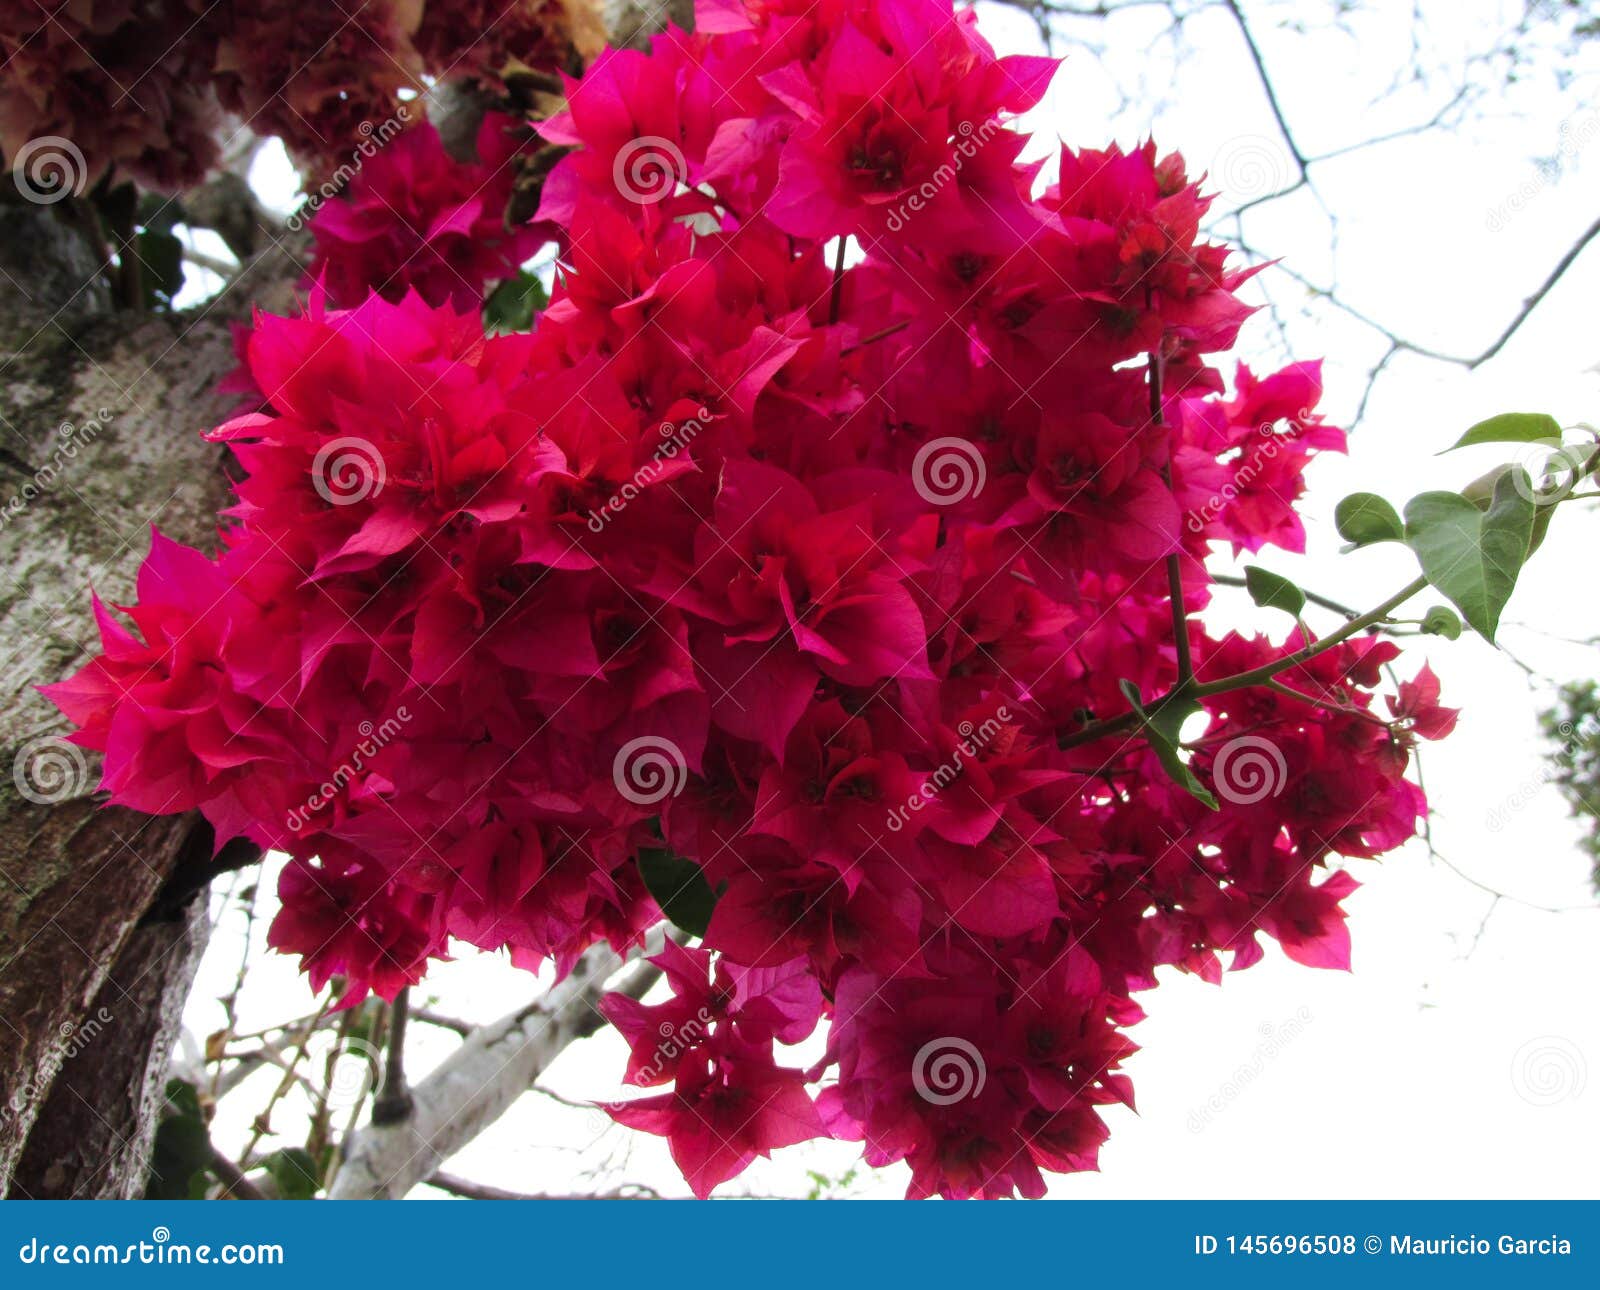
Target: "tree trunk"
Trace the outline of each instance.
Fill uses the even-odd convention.
[[[185,1003],[209,933],[209,915],[201,898],[170,920],[135,929],[127,939],[100,991],[62,1046],[69,1053],[54,1081],[25,1144],[11,1180],[12,1197],[67,1200],[79,1196],[137,1198],[145,1188],[151,1147],[168,1073],[168,1057],[177,1038]]]
[[[154,818],[95,804],[96,758],[58,740],[65,723],[33,687],[70,674],[97,645],[89,592],[111,603],[128,602],[153,523],[178,540],[209,550],[226,488],[218,450],[198,435],[228,410],[215,385],[234,365],[230,330],[221,308],[192,316],[113,314],[96,249],[59,207],[0,205],[0,575],[0,802],[0,1194],[127,1195],[140,1186],[139,1148],[147,1142],[160,1072],[205,931],[193,918],[134,930],[187,851],[209,850],[210,831],[197,816]],[[255,280],[282,282],[282,256],[267,256]],[[223,297],[228,305],[253,293],[247,282]],[[31,1134],[42,1144],[18,1169]]]

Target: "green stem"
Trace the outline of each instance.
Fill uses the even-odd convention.
[[[1368,628],[1386,619],[1393,610],[1429,586],[1426,577],[1419,577],[1375,608],[1350,621],[1334,632],[1284,658],[1234,676],[1194,687],[1191,693],[1193,697],[1202,698],[1247,687],[1269,679],[1281,672],[1304,663]]]
[[[1174,700],[1207,698],[1265,683],[1284,671],[1302,665],[1353,636],[1385,620],[1393,610],[1429,586],[1426,578],[1420,577],[1375,608],[1354,618],[1333,633],[1290,654],[1250,670],[1203,684],[1181,684],[1148,705],[1147,712],[1152,715]],[[1138,724],[1139,716],[1131,710],[1121,715],[1091,723],[1078,731],[1058,739],[1057,746],[1063,750],[1094,742],[1109,735],[1119,733]]]

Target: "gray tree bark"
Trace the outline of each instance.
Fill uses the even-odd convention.
[[[175,539],[210,550],[226,489],[219,450],[199,437],[228,411],[215,386],[234,364],[228,317],[254,294],[279,298],[293,275],[286,254],[274,249],[215,305],[195,316],[113,313],[98,250],[61,208],[13,203],[0,210],[0,694],[0,1194],[126,1196],[138,1192],[165,1059],[204,937],[203,923],[188,915],[150,928],[137,925],[188,849],[208,848],[210,832],[196,816],[153,818],[96,803],[97,759],[59,740],[66,724],[34,686],[70,674],[97,646],[89,593],[113,603],[129,601],[153,523]],[[22,1166],[30,1139],[40,1144]]]

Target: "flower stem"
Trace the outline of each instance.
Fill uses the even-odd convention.
[[[1292,653],[1247,671],[1201,684],[1180,684],[1147,706],[1147,712],[1152,714],[1174,699],[1201,699],[1265,683],[1280,673],[1305,663],[1362,631],[1385,620],[1393,610],[1423,590],[1428,584],[1426,578],[1419,577],[1375,608],[1354,618],[1333,633]],[[1073,733],[1058,738],[1057,747],[1063,750],[1089,743],[1136,726],[1140,717],[1131,710],[1118,716],[1094,722]]]

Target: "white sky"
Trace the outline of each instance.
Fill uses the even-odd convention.
[[[1600,918],[1591,910],[1550,915],[1504,900],[1483,925],[1491,898],[1429,858],[1420,841],[1380,862],[1351,866],[1364,888],[1350,900],[1354,972],[1313,972],[1277,953],[1217,988],[1177,975],[1139,999],[1150,1015],[1132,1034],[1143,1050],[1130,1061],[1141,1114],[1112,1109],[1101,1172],[1053,1180],[1054,1197],[1596,1197],[1600,1127]],[[1326,216],[1306,192],[1246,216],[1249,238],[1305,274],[1410,338],[1456,353],[1483,349],[1600,209],[1600,116],[1537,79],[1489,100],[1459,133],[1398,140],[1313,169],[1323,199],[1339,216],[1336,260]],[[1435,458],[1467,425],[1499,410],[1547,410],[1565,423],[1600,422],[1600,339],[1589,304],[1600,292],[1600,245],[1573,268],[1498,359],[1474,373],[1405,355],[1380,380],[1348,459],[1326,458],[1310,472],[1307,559],[1266,552],[1263,563],[1337,599],[1369,606],[1415,574],[1408,555],[1388,548],[1338,557],[1331,509],[1350,490],[1378,490],[1397,503],[1425,488],[1460,486],[1495,463],[1494,449]],[[1465,708],[1457,733],[1423,752],[1439,851],[1481,883],[1543,906],[1593,905],[1575,823],[1542,776],[1535,696],[1519,668],[1474,637],[1407,650],[1408,670],[1431,658],[1449,701]],[[1080,147],[1154,136],[1224,188],[1218,210],[1292,177],[1236,29],[1221,11],[1191,19],[1179,66],[1152,45],[1160,11],[1142,9],[1086,29],[1107,46],[1103,57],[1075,50],[1030,126]],[[1369,109],[1404,58],[1410,5],[1378,3],[1352,36],[1295,34],[1272,27],[1284,5],[1245,4],[1304,152],[1315,155],[1428,118],[1448,93],[1407,92]],[[531,1095],[449,1166],[453,1172],[517,1191],[570,1194],[630,1181],[686,1195],[660,1140],[599,1127],[595,1116]],[[1502,639],[1517,656],[1556,678],[1594,672],[1597,653],[1555,639],[1600,636],[1596,514],[1566,506],[1508,609]],[[1383,341],[1329,310],[1297,318],[1305,293],[1269,269],[1266,287],[1286,309],[1294,358],[1326,357],[1330,419],[1351,413]],[[490,956],[443,966],[423,987],[450,1014],[487,1021],[535,994],[534,981]],[[811,1168],[837,1179],[859,1158],[854,1144],[819,1144],[758,1164],[718,1194],[805,1195]],[[1425,4],[1435,62],[1449,66],[1511,24],[1519,3]],[[565,1053],[546,1083],[573,1100],[604,1099],[619,1092],[624,1048],[606,1033]],[[245,997],[244,1029],[305,1014],[314,1006],[291,961],[260,955]],[[239,956],[238,915],[229,913],[213,942],[188,1014],[195,1036],[223,1024],[215,998],[231,986]],[[226,1103],[215,1136],[235,1148],[277,1077],[262,1073]],[[1003,52],[1037,51],[1038,35],[1024,15],[985,6],[986,31]],[[1264,313],[1247,327],[1238,355],[1268,371],[1287,356]],[[453,1048],[454,1037],[414,1025],[410,1056],[414,1079]],[[859,1172],[849,1195],[902,1195],[906,1172]],[[1159,93],[1122,114],[1115,86],[1142,76]],[[1294,11],[1320,30],[1332,5],[1298,4]],[[1277,629],[1231,598],[1226,614]],[[279,1114],[289,1143],[302,1121]],[[1560,156],[1554,179],[1535,162]],[[1593,52],[1571,71],[1596,72]]]

